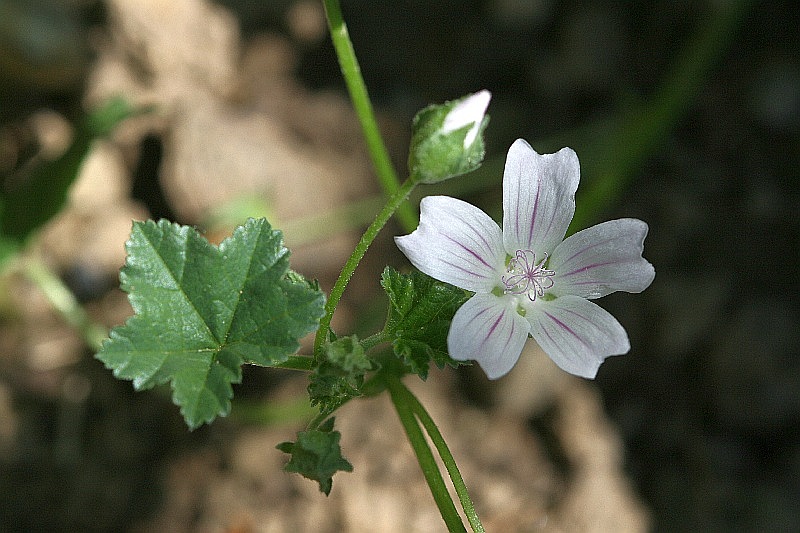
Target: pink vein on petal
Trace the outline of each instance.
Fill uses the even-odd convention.
[[[505,344],[503,348],[503,352],[505,352],[509,345],[509,344],[514,337],[514,333],[516,328],[516,324],[512,319],[511,330],[511,331],[506,340]]]
[[[474,235],[477,235],[486,247],[491,248],[490,243],[486,239],[482,231],[480,231],[474,227],[470,221],[466,220],[462,217],[456,215],[456,218],[460,221],[464,223],[467,227],[473,231]]]
[[[565,330],[579,341],[579,342],[585,346],[590,347],[587,343],[568,326],[557,318],[549,313],[545,312],[546,315],[551,319],[558,325]],[[563,309],[566,311],[585,319],[585,318],[578,314],[566,309]]]
[[[492,325],[489,329],[488,333],[486,337],[487,340],[493,334],[504,315],[505,312],[503,312]]]
[[[598,267],[616,264],[620,262],[614,261],[610,261],[608,262],[591,264],[569,272],[565,273],[559,273],[559,277],[565,277],[573,275],[593,269]],[[580,284],[595,283],[592,281],[587,281],[585,282],[579,282],[575,284]]]
[[[468,247],[459,241],[449,236],[450,235],[442,234],[446,239],[454,243],[463,249],[487,267],[491,269],[493,267],[486,262],[479,254]]]
[[[474,271],[464,267],[458,264],[453,263],[443,259],[442,262],[447,265],[468,274],[485,279],[486,277],[475,273]]]
[[[534,229],[537,214],[538,210],[538,206],[541,192],[541,175],[537,177],[537,188],[533,211],[530,222],[528,240],[526,244],[527,246],[531,245]]]
[[[600,241],[595,242],[588,246],[576,252],[571,256],[562,263],[567,264],[578,256],[589,250],[593,248],[611,241],[617,237],[612,237],[607,239]]]
[[[504,317],[506,312],[504,309],[501,314],[490,327],[484,339],[481,343],[481,348],[487,343],[489,339],[494,333],[500,323]],[[512,320],[512,335],[509,335],[501,352],[505,352],[506,349],[513,336],[514,325]]]

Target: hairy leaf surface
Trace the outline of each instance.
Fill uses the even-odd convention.
[[[229,412],[233,384],[241,381],[241,364],[248,363],[267,366],[281,363],[299,348],[298,339],[316,328],[323,313],[324,296],[316,287],[288,270],[288,250],[283,246],[281,233],[271,229],[265,219],[251,219],[217,247],[212,245],[193,228],[164,221],[135,222],[127,246],[128,258],[121,274],[121,287],[127,292],[135,314],[125,325],[113,329],[97,356],[118,378],[132,380],[137,391],[170,382],[174,400],[191,429]]]

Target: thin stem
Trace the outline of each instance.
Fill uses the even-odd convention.
[[[94,351],[100,351],[103,341],[108,335],[107,328],[91,321],[85,310],[78,302],[74,295],[58,276],[53,273],[46,265],[39,260],[31,258],[21,260],[19,267],[21,272],[37,286],[69,325],[78,331],[87,345]]]
[[[324,412],[320,412],[309,422],[307,426],[307,430],[312,430],[316,429],[329,417],[331,413]]]
[[[578,208],[568,231],[568,235],[587,226],[593,217],[615,200],[635,176],[635,172],[658,147],[665,143],[671,130],[684,119],[699,91],[707,81],[710,73],[735,35],[736,28],[745,20],[749,10],[755,3],[751,0],[738,0],[718,3],[712,17],[698,26],[697,33],[685,44],[669,74],[646,103],[623,116],[613,134],[594,137],[599,140],[601,156],[595,166],[582,161],[582,174],[595,176],[594,180],[579,193]]]
[[[390,339],[388,335],[381,331],[366,338],[359,341],[361,345],[365,352],[384,342],[388,342]]]
[[[311,357],[303,355],[290,355],[286,361],[278,364],[272,365],[273,368],[277,368],[304,371],[310,371],[314,369],[314,359]]]
[[[449,474],[466,516],[472,528],[475,533],[486,533],[475,510],[462,477],[453,456],[448,447],[441,433],[433,420],[418,399],[399,381],[399,386],[404,388],[406,397],[414,413],[420,421],[434,444]]]
[[[317,332],[314,344],[314,351],[315,357],[319,357],[323,343],[328,336],[331,320],[335,310],[353,273],[372,242],[389,219],[411,192],[416,185],[410,179],[403,183],[378,214],[372,224],[368,227],[343,268],[331,291],[325,306],[325,314],[320,321],[320,326]]]
[[[293,398],[283,401],[270,400],[269,402],[253,401],[235,401],[231,414],[235,421],[247,424],[254,424],[265,426],[293,425],[311,419],[317,414],[318,410],[310,405],[308,396],[304,397]]]
[[[342,17],[339,0],[323,0],[332,41],[348,91],[365,137],[366,144],[381,187],[386,197],[394,195],[400,188],[400,181],[393,166],[376,121],[373,109],[347,29]],[[417,225],[416,217],[410,205],[405,204],[398,211],[397,216],[405,232],[411,232]]]
[[[387,373],[385,381],[393,403],[420,465],[438,508],[450,532],[467,532],[463,524],[448,491],[430,448],[415,416],[413,406],[409,399],[410,393],[395,375]]]

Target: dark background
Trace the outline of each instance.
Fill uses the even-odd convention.
[[[583,171],[578,200],[582,225],[620,216],[641,218],[651,225],[644,256],[656,266],[656,282],[641,296],[613,295],[600,302],[626,325],[633,345],[631,354],[606,361],[597,378],[608,412],[625,438],[628,472],[654,515],[655,531],[799,531],[800,523],[800,303],[798,299],[798,165],[800,161],[800,59],[797,34],[800,12],[793,2],[689,2],[489,1],[383,2],[344,0],[343,11],[369,89],[380,112],[407,123],[419,107],[486,88],[493,92],[486,167],[497,168],[514,138],[524,137],[541,153],[569,145],[580,155]],[[103,22],[104,8],[98,2],[76,2],[80,7],[64,11],[60,2],[3,2],[0,7],[35,12],[45,36],[39,48],[16,49],[13,18],[0,16],[0,122],[12,122],[43,105],[75,116],[80,110],[81,76],[92,59],[86,29]],[[311,90],[344,88],[329,41],[300,44],[296,75]],[[265,31],[283,32],[290,1],[220,0],[238,16],[245,41]],[[498,191],[476,185],[471,201],[493,205]],[[153,433],[175,439],[170,430],[153,426]]]
[[[615,185],[597,191],[597,208],[586,214],[585,224],[619,216],[639,217],[651,225],[644,252],[658,273],[652,286],[640,296],[614,295],[600,302],[626,324],[634,346],[628,356],[608,359],[597,378],[608,410],[626,439],[628,471],[655,514],[657,531],[791,531],[800,529],[800,306],[798,275],[800,124],[800,58],[797,35],[800,10],[790,2],[444,2],[402,2],[386,9],[372,2],[343,2],[345,15],[367,82],[380,106],[409,113],[423,104],[486,88],[493,93],[487,137],[491,156],[501,157],[515,137],[526,137],[538,151],[551,151],[568,144],[578,152],[584,172],[576,203],[581,210],[582,193],[606,177]],[[308,51],[299,74],[312,87],[340,84],[330,47]]]

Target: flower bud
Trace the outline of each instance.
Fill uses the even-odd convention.
[[[486,112],[491,96],[488,91],[484,90],[465,97],[439,105],[432,105],[419,112],[414,119],[412,126],[413,130],[409,158],[409,168],[412,179],[419,183],[435,183],[470,172],[480,166],[485,152],[482,133],[488,123]]]

